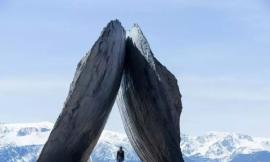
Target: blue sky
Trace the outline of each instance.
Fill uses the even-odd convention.
[[[181,130],[185,133],[195,135],[203,134],[208,131],[225,131],[245,133],[250,135],[270,137],[269,125],[270,121],[270,63],[270,2],[266,0],[208,0],[202,1],[198,0],[146,1],[138,0],[133,2],[122,0],[118,1],[60,0],[56,1],[48,0],[44,1],[26,0],[0,0],[0,122],[20,122],[55,121],[62,108],[64,102],[78,62],[83,55],[87,52],[98,37],[102,29],[109,20],[118,18],[126,29],[131,27],[133,23],[138,23],[141,27],[149,42],[156,57],[174,73],[178,79],[181,92],[183,96],[183,112],[181,118]],[[105,129],[123,131],[121,119],[115,106]]]

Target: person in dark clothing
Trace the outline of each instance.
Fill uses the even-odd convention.
[[[123,162],[124,160],[124,152],[122,148],[122,146],[120,146],[120,148],[117,152],[117,159],[116,157],[117,162]]]

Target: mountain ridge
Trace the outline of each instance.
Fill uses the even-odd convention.
[[[219,132],[211,131],[204,135],[198,136],[190,136],[185,134],[181,134],[181,146],[186,162],[190,162],[194,161],[199,162],[239,162],[239,159],[243,161],[243,159],[259,159],[259,162],[270,162],[270,138],[253,137],[251,136],[237,133]],[[0,123],[0,161],[11,162],[35,162],[43,146],[46,141],[53,126],[53,123],[47,122],[42,122],[38,123],[16,123],[12,124],[8,123]],[[126,153],[126,158],[127,162],[138,162],[140,161],[137,155],[131,146],[125,134],[106,130],[104,130],[91,156],[93,162],[110,162],[114,161],[116,152],[119,146],[123,146]],[[266,158],[267,161],[260,160]]]

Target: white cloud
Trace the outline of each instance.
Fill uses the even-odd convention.
[[[16,77],[10,78],[0,79],[0,95],[5,95],[10,94],[8,95],[17,94],[29,94],[36,95],[48,92],[49,91],[62,91],[62,92],[67,90],[70,82],[72,82],[68,79],[52,78],[46,78],[37,76],[35,77],[26,77],[14,78]]]
[[[182,88],[183,97],[188,98],[206,99],[216,101],[214,100],[223,101],[225,100],[230,101],[248,101],[265,102],[269,102],[270,94],[270,82],[264,81],[248,78],[244,79],[240,79],[227,77],[205,77],[191,76],[187,76],[180,79],[180,89]]]

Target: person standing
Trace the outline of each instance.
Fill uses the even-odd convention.
[[[124,160],[124,152],[122,146],[120,146],[119,150],[117,152],[117,159],[116,157],[117,162],[123,162]]]

